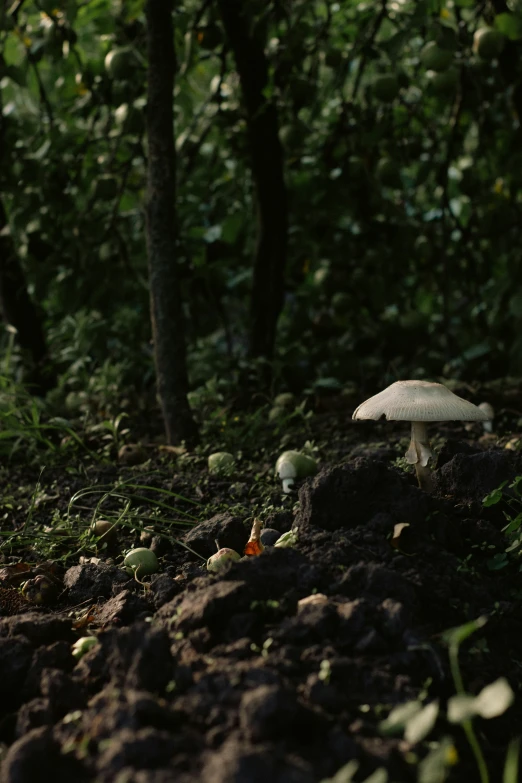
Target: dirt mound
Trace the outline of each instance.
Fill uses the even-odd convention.
[[[262,555],[233,563],[219,575],[209,575],[190,552],[180,550],[170,558],[171,565],[146,588],[123,576],[114,566],[90,564],[74,567],[65,574],[70,600],[98,601],[98,643],[78,662],[71,656],[71,641],[79,635],[67,614],[46,610],[0,619],[0,662],[2,666],[0,739],[6,748],[0,780],[5,783],[52,780],[208,783],[314,783],[332,776],[351,759],[359,762],[360,781],[383,765],[392,780],[414,780],[410,753],[428,754],[426,741],[411,746],[400,737],[383,735],[378,725],[394,705],[420,698],[426,703],[438,698],[443,716],[446,702],[455,691],[442,632],[484,614],[489,622],[461,651],[464,684],[472,694],[502,675],[521,693],[522,622],[515,594],[520,578],[516,564],[496,571],[490,563],[506,544],[498,526],[481,507],[481,497],[518,470],[518,458],[494,452],[452,454],[437,471],[437,492],[431,497],[420,491],[409,476],[385,463],[362,457],[338,467],[327,467],[301,487],[295,523],[298,539],[294,548],[267,548]],[[480,737],[488,763],[498,770],[510,737],[522,733],[522,715],[518,700],[505,715],[480,723]],[[238,519],[224,514],[199,525],[185,538],[205,557],[217,538],[237,537],[238,547],[248,531]],[[475,765],[460,731],[441,718],[429,736],[435,744],[451,733],[457,746],[459,763],[447,772],[447,780],[474,780]]]

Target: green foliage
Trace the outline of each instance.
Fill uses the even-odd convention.
[[[520,276],[517,230],[520,224],[522,155],[517,134],[522,107],[511,87],[521,78],[522,11],[516,3],[499,16],[471,0],[449,4],[414,0],[393,4],[305,2],[263,4],[251,1],[245,5],[253,30],[265,39],[270,72],[269,98],[277,105],[290,205],[287,293],[278,336],[277,359],[281,383],[298,391],[318,378],[335,377],[341,385],[354,378],[403,374],[473,376],[522,372],[521,307],[513,282]],[[107,361],[122,365],[120,383],[148,385],[152,378],[144,225],[146,52],[143,0],[29,1],[3,12],[0,71],[5,153],[0,182],[11,231],[35,297],[45,310],[52,346],[62,370],[80,359],[67,353],[80,317],[97,325],[83,372],[90,376]],[[238,79],[215,5],[188,0],[176,6],[175,20],[178,67],[175,100],[175,130],[178,159],[178,262],[186,305],[191,379],[195,388],[244,361],[256,218],[252,192],[248,141]]]
[[[509,511],[503,510],[503,514],[508,523],[502,530],[506,535],[507,545],[504,552],[499,552],[490,559],[489,566],[491,570],[499,570],[509,565],[510,562],[518,562],[522,553],[522,533],[521,529],[522,523],[522,494],[521,490],[522,476],[517,476],[511,483],[504,481],[483,499],[483,506],[487,508],[502,503],[508,507]],[[521,564],[518,570],[522,570]]]

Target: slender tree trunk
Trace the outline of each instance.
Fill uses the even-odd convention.
[[[283,154],[278,134],[278,120],[276,106],[265,93],[269,85],[269,72],[267,60],[264,53],[264,43],[251,29],[246,11],[248,4],[241,0],[218,0],[221,16],[234,56],[242,88],[249,136],[252,169],[257,205],[258,235],[254,263],[251,308],[250,353],[252,357],[263,357],[270,361],[273,356],[277,323],[284,302],[284,273],[287,249],[287,196],[284,178]]]
[[[148,83],[147,106],[148,160],[147,225],[147,243],[150,283],[151,315],[158,393],[162,408],[168,444],[183,442],[193,446],[198,440],[198,432],[187,401],[188,381],[186,361],[185,330],[176,253],[176,165],[173,124],[173,95],[175,68],[175,55],[172,16],[173,0],[147,0],[146,9],[148,28]]]
[[[26,381],[31,390],[38,394],[44,394],[56,385],[56,375],[48,353],[43,327],[39,314],[29,295],[25,275],[12,238],[8,232],[7,217],[3,203],[0,198],[0,314],[4,321],[17,329],[17,339],[22,349],[30,355],[33,366],[27,374]],[[5,165],[4,129],[2,115],[2,106],[0,100],[0,164]]]

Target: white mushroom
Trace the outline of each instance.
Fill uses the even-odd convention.
[[[381,392],[360,404],[353,414],[353,419],[370,419],[377,420],[384,416],[388,420],[403,420],[411,422],[411,441],[405,456],[407,461],[415,466],[419,486],[427,492],[433,491],[433,482],[428,462],[433,456],[427,435],[427,422],[460,420],[461,421],[485,421],[489,418],[486,412],[455,394],[441,384],[417,380],[397,381]]]

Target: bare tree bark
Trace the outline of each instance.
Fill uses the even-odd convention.
[[[176,255],[176,163],[173,124],[173,94],[176,63],[172,18],[173,2],[168,0],[148,0],[146,5],[148,52],[147,130],[148,138],[147,237],[147,243],[150,283],[151,316],[158,391],[164,419],[167,440],[169,444],[184,442],[193,446],[198,441],[198,431],[187,400],[188,382],[186,359],[185,331],[180,284]]]
[[[8,222],[3,201],[0,198],[0,315],[6,323],[17,329],[17,339],[22,349],[30,355],[33,364],[25,379],[30,390],[39,395],[43,395],[56,385],[56,374],[49,356],[41,318],[28,292],[26,277],[11,236],[8,231]],[[0,99],[0,158],[5,158],[4,121]],[[0,55],[0,65],[4,60]]]
[[[278,133],[278,118],[275,104],[266,93],[269,87],[269,70],[264,51],[264,43],[251,27],[247,13],[248,4],[240,0],[218,0],[221,17],[233,52],[242,88],[249,137],[252,171],[255,187],[257,206],[258,234],[254,263],[251,305],[250,350],[251,357],[263,357],[270,361],[273,356],[277,324],[284,300],[284,273],[287,251],[287,195],[284,177],[283,155]]]

